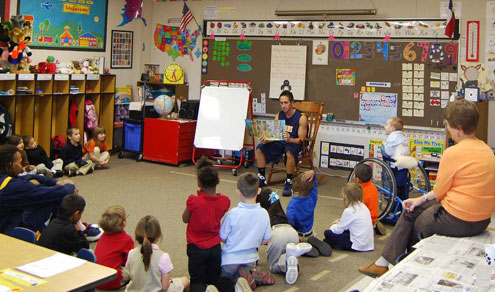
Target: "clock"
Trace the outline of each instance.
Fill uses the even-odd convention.
[[[164,79],[164,83],[167,84],[183,84],[184,82],[184,73],[183,69],[180,65],[176,64],[170,64],[165,68]]]

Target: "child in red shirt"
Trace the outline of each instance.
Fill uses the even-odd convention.
[[[100,238],[95,249],[95,254],[97,258],[97,263],[117,270],[117,275],[116,279],[98,286],[99,289],[107,290],[118,289],[126,285],[129,281],[129,275],[122,272],[127,260],[128,252],[134,248],[134,240],[124,230],[127,222],[124,208],[120,206],[113,206],[106,209],[102,215],[98,225],[105,231]]]
[[[216,192],[216,187],[219,183],[219,179],[217,171],[206,157],[202,157],[198,162],[197,166],[198,188],[197,195],[190,195],[187,200],[185,209],[182,217],[184,223],[188,223],[186,232],[187,240],[188,270],[190,275],[191,291],[205,291],[208,285],[216,285],[221,271],[221,240],[219,234],[221,220],[224,215],[230,208],[230,200],[228,197]]]
[[[376,233],[380,235],[386,235],[386,230],[383,225],[378,219],[379,212],[378,207],[379,199],[379,195],[378,190],[371,180],[372,178],[372,168],[367,164],[361,163],[355,166],[354,173],[355,173],[354,180],[357,183],[361,184],[363,192],[363,203],[366,205],[370,212],[373,225]]]

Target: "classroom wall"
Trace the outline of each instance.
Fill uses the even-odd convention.
[[[134,31],[134,46],[133,69],[110,70],[117,75],[117,86],[130,84],[134,87],[142,72],[144,63],[155,63],[161,65],[160,70],[164,69],[166,65],[174,62],[180,64],[184,68],[186,81],[190,84],[190,99],[199,99],[201,72],[200,60],[196,58],[192,61],[187,57],[178,57],[175,61],[169,56],[155,47],[153,37],[154,29],[157,23],[178,26],[178,23],[168,23],[169,19],[181,19],[182,2],[155,2],[155,0],[144,0],[143,14],[149,24],[145,28],[141,20],[136,20],[120,28],[116,27],[121,21],[120,13],[125,4],[125,0],[109,0],[107,24],[107,38],[106,53],[92,52],[33,50],[33,63],[37,63],[46,59],[47,55],[53,55],[62,62],[73,60],[80,60],[89,56],[105,56],[107,68],[109,66],[111,29],[117,29]],[[438,18],[440,14],[440,0],[346,0],[308,0],[304,1],[296,0],[237,0],[207,1],[187,1],[198,23],[202,26],[204,6],[218,6],[218,19],[277,19],[274,13],[277,8],[286,10],[293,9],[340,9],[369,8],[370,4],[376,8],[378,12],[376,16],[362,16],[332,17],[327,19],[340,19],[409,18]],[[461,58],[465,49],[465,30],[467,20],[480,20],[481,24],[480,37],[480,61],[483,62],[485,57],[484,51],[485,19],[485,0],[461,0],[462,7],[461,28]],[[488,142],[495,149],[495,101],[490,101],[489,133]],[[11,0],[11,16],[17,11],[17,0]],[[193,20],[187,28],[194,30],[196,26]],[[299,19],[323,19],[320,17],[299,17]],[[201,37],[196,45],[201,45]],[[289,19],[298,19],[296,16]]]
[[[135,87],[137,81],[140,76],[142,69],[143,60],[142,43],[148,41],[144,32],[144,25],[142,21],[138,19],[131,22],[121,27],[117,27],[122,21],[122,8],[125,6],[126,0],[109,0],[108,7],[107,25],[106,46],[105,52],[70,51],[62,50],[32,49],[32,65],[45,61],[47,56],[53,56],[61,62],[76,61],[80,61],[88,57],[105,57],[105,67],[110,68],[111,30],[118,30],[133,31],[133,69],[111,69],[110,73],[117,75],[117,86],[133,85]],[[151,19],[151,12],[152,4],[151,0],[144,0],[143,14],[146,20]],[[17,15],[17,0],[11,0],[11,4],[10,15]]]

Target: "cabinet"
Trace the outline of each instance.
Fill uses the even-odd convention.
[[[176,165],[183,161],[191,160],[192,156],[194,138],[196,126],[196,121],[190,120],[171,120],[147,118],[145,119],[144,128],[143,159],[148,160]]]
[[[107,133],[107,144],[111,148],[113,144],[113,124],[116,75],[80,74],[0,74],[0,101],[8,110],[11,115],[15,134],[20,135],[32,135],[45,150],[50,151],[50,141],[52,136],[59,135],[66,136],[66,132],[69,125],[69,111],[72,99],[77,109],[77,126],[82,133],[84,129],[84,104],[87,99],[91,99],[95,105],[99,120],[99,124],[105,128]]]

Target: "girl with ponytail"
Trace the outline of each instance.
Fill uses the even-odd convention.
[[[160,250],[158,244],[162,238],[161,228],[158,220],[153,216],[147,215],[138,222],[135,232],[135,238],[139,245],[130,251],[128,257],[125,269],[129,275],[130,281],[126,288],[126,291],[151,291],[149,292],[159,291],[176,292],[189,291],[189,281],[186,277],[176,278],[171,278],[170,273],[173,269],[173,265],[168,254]]]

